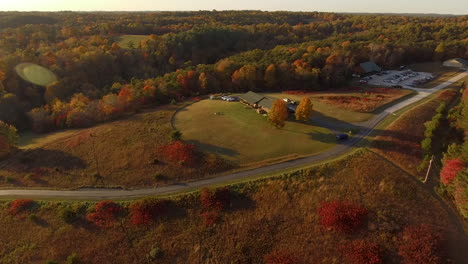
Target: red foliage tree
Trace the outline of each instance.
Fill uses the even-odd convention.
[[[323,202],[320,206],[318,210],[321,220],[321,224],[325,227],[329,229],[345,233],[352,233],[356,231],[361,226],[363,221],[367,214],[367,210],[361,206],[345,201],[332,201],[330,202]]]
[[[112,227],[117,221],[119,216],[122,212],[122,208],[117,204],[111,201],[102,201],[95,205],[94,211],[86,216],[87,220],[100,227]]]
[[[265,256],[264,257],[265,264],[297,264],[300,262],[299,261],[294,255],[287,251],[283,250],[277,250],[272,252]]]
[[[169,161],[176,163],[181,163],[185,165],[191,166],[195,165],[196,161],[196,154],[195,145],[185,143],[181,141],[175,141],[171,143],[160,148],[160,152],[162,152]]]
[[[10,203],[9,208],[8,210],[9,214],[16,216],[20,216],[21,214],[30,210],[31,210],[35,202],[33,200],[29,199],[17,199]]]
[[[158,217],[166,215],[168,210],[168,206],[169,202],[166,200],[144,200],[133,203],[130,208],[130,220],[131,224],[136,225],[148,225]]]
[[[454,159],[450,160],[446,160],[445,165],[441,171],[440,175],[442,183],[446,185],[451,184],[455,178],[458,172],[460,172],[464,167],[464,162],[459,159]]]
[[[403,263],[412,264],[434,264],[443,263],[443,257],[441,235],[432,228],[431,226],[423,224],[423,225],[407,227],[403,231],[401,244],[399,247],[399,253],[403,258]]]
[[[341,249],[345,258],[348,263],[355,264],[378,264],[383,263],[382,252],[381,248],[378,244],[367,241],[361,240],[356,240],[342,246]]]
[[[201,204],[203,209],[208,210],[213,210],[220,211],[225,209],[230,206],[231,200],[231,193],[229,189],[227,188],[220,188],[215,190],[214,192],[206,188],[205,188],[201,190],[200,199]]]

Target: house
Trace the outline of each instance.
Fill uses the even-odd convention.
[[[381,67],[379,67],[376,63],[372,61],[367,61],[369,62],[360,63],[358,67],[357,68],[357,72],[365,74],[369,74],[382,71]]]
[[[239,98],[241,102],[250,106],[254,108],[256,108],[266,111],[264,112],[268,112],[271,108],[275,99],[255,93],[255,92],[250,91],[246,93],[239,96]]]
[[[460,58],[456,58],[448,60],[447,60],[443,62],[443,66],[448,67],[452,67],[468,69],[468,60],[467,60]]]

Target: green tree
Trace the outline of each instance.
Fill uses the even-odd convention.
[[[311,101],[309,97],[305,97],[301,99],[300,103],[297,108],[295,114],[296,120],[307,121],[311,118],[313,111],[313,106]]]
[[[270,122],[271,123],[278,128],[281,128],[285,126],[285,122],[287,119],[289,114],[286,105],[284,101],[282,100],[276,99],[278,100],[275,100],[268,114],[268,118]]]

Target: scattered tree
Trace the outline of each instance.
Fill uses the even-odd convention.
[[[367,210],[359,205],[354,204],[346,201],[336,201],[324,202],[319,206],[318,212],[320,217],[321,223],[325,228],[345,233],[352,233],[357,231],[361,227],[364,220],[367,214]]]
[[[272,107],[269,112],[268,114],[268,118],[270,122],[271,123],[278,128],[281,128],[285,126],[285,122],[287,119],[289,115],[285,102],[282,100],[276,99],[273,103]]]
[[[403,231],[401,243],[399,247],[399,253],[403,259],[403,263],[412,264],[438,264],[444,262],[441,239],[441,235],[430,226],[423,223],[422,225],[406,227]]]
[[[309,97],[305,97],[301,99],[300,103],[297,108],[295,114],[296,120],[300,120],[305,122],[309,120],[312,116],[313,110],[313,106],[311,101]]]
[[[379,264],[383,263],[382,250],[378,244],[371,242],[363,240],[356,240],[347,243],[341,247],[344,257],[348,263],[353,264]]]
[[[464,167],[464,164],[462,160],[458,159],[453,159],[451,160],[446,160],[445,164],[440,173],[441,180],[443,184],[448,185],[452,183],[455,179],[458,172],[462,171]]]
[[[265,256],[264,257],[265,264],[298,264],[299,262],[298,258],[293,255],[293,254],[285,250],[277,250],[272,252]]]

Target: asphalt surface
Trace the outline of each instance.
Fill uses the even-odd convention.
[[[386,109],[368,121],[355,124],[360,128],[359,133],[348,140],[341,143],[329,151],[316,155],[257,168],[211,178],[153,188],[125,190],[119,189],[86,189],[68,190],[24,189],[8,189],[0,190],[0,198],[33,198],[58,199],[62,198],[71,199],[88,199],[92,200],[105,199],[126,199],[157,195],[167,195],[213,185],[226,183],[266,173],[270,173],[307,164],[323,161],[340,155],[345,153],[371,133],[378,124],[389,115],[403,108],[419,101],[463,78],[468,75],[468,72],[463,72],[447,81],[431,89],[409,88],[418,92],[416,95]],[[328,128],[334,130],[333,126]]]

